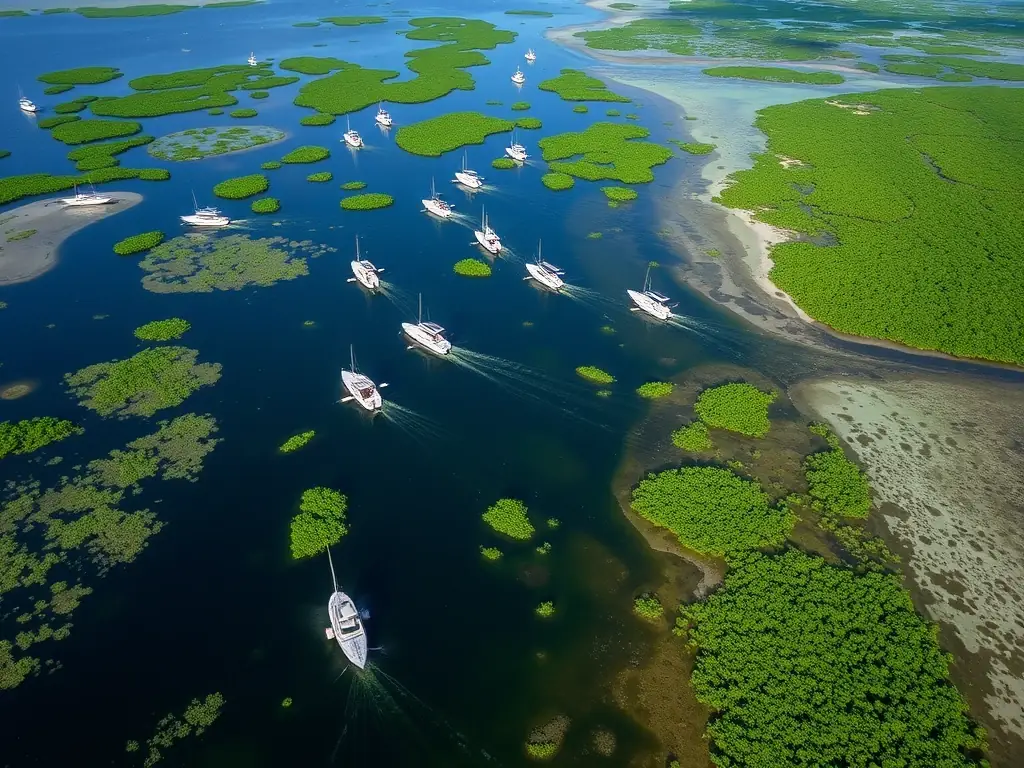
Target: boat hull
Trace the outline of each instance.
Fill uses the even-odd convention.
[[[366,378],[351,371],[342,370],[342,384],[346,391],[353,399],[357,403],[363,408],[368,411],[372,411],[381,410],[383,403],[383,399],[375,385],[372,396],[364,398],[360,391],[359,381]]]
[[[191,226],[204,227],[222,227],[230,224],[231,220],[225,217],[214,218],[190,216],[180,216],[182,222]]]
[[[627,293],[636,306],[645,313],[660,320],[667,320],[671,315],[671,310],[667,307],[657,302],[655,302],[642,293],[627,289]]]
[[[478,177],[470,176],[461,172],[456,172],[455,177],[456,182],[470,189],[478,189],[483,186],[483,182]]]
[[[67,207],[83,207],[109,204],[114,202],[113,198],[103,197],[98,197],[85,200],[81,200],[73,198],[60,200]]]
[[[363,144],[361,137],[352,137],[347,133],[343,136],[343,140],[346,145],[352,148],[361,148]]]
[[[500,241],[493,243],[488,241],[483,232],[479,231],[475,231],[474,234],[477,241],[484,249],[491,253],[496,255],[499,254],[502,248]]]
[[[376,123],[382,127],[390,128],[393,124],[392,118],[383,118],[379,116],[376,119]]]
[[[446,208],[439,206],[435,200],[431,199],[426,199],[421,201],[426,211],[437,217],[444,219],[450,218],[454,212],[451,208]]]
[[[369,290],[378,290],[380,283],[379,277],[376,273],[372,273],[362,267],[357,260],[351,263],[351,268],[357,282]]]
[[[512,82],[518,85],[523,85],[525,82],[525,77],[521,78],[517,78],[514,76],[512,76],[511,79]]]
[[[451,349],[451,343],[444,339],[439,342],[434,339],[433,336],[420,329],[417,324],[407,323],[402,323],[402,329],[404,334],[417,345],[436,355],[444,356],[450,353]]]
[[[506,147],[505,150],[506,155],[517,162],[524,162],[528,157],[527,153],[515,150],[510,147]]]
[[[544,270],[536,264],[527,263],[526,268],[530,276],[542,285],[554,291],[559,291],[565,282],[559,277]]]
[[[364,669],[366,664],[368,648],[366,633],[361,620],[356,618],[358,632],[345,632],[345,620],[343,616],[343,607],[348,604],[355,608],[354,602],[343,592],[334,592],[329,600],[328,610],[334,637],[348,660],[359,669]]]

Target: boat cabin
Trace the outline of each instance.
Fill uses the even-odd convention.
[[[646,296],[662,304],[666,304],[672,300],[670,298],[659,293],[649,290],[644,292]]]
[[[545,270],[545,271],[554,275],[560,275],[564,274],[564,271],[552,264],[543,260],[540,264],[541,268]]]
[[[363,269],[370,273],[376,273],[377,271],[376,267],[370,262],[366,260],[362,260],[358,263]]]
[[[421,329],[431,334],[435,342],[439,342],[444,340],[443,334],[445,329],[439,325],[432,322],[423,322],[418,325]]]
[[[361,634],[362,628],[358,613],[353,603],[349,601],[344,601],[341,606],[337,627],[340,630],[341,638],[349,636]]]

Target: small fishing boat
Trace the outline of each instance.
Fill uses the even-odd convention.
[[[94,188],[90,185],[91,192],[87,193],[81,193],[76,183],[74,187],[75,193],[73,197],[60,199],[60,202],[67,207],[73,207],[103,205],[109,204],[114,202],[113,198],[96,193]]]
[[[326,631],[327,638],[336,640],[348,660],[361,670],[365,667],[368,648],[365,628],[353,600],[339,589],[333,567],[329,548],[327,549],[331,571],[334,590],[328,602],[328,609],[331,625]]]
[[[552,290],[557,292],[563,287],[564,283],[562,276],[564,271],[548,262],[541,260],[541,246],[539,242],[536,263],[526,263],[526,269],[529,274],[525,280],[534,279],[539,283]]]
[[[258,62],[253,51],[248,58],[247,62],[249,66],[254,67],[258,66]]]
[[[529,62],[535,62],[537,58],[536,54],[532,48],[529,48],[525,55],[525,59]]]
[[[515,137],[515,133],[513,132],[509,146],[505,148],[505,153],[512,159],[517,162],[524,162],[529,157],[525,147],[517,142]]]
[[[649,266],[645,277],[644,288],[642,292],[627,290],[627,293],[636,306],[630,311],[641,311],[660,320],[667,320],[672,314],[671,310],[678,305],[669,303],[671,299],[650,289],[650,268]]]
[[[433,178],[431,184],[431,198],[421,200],[425,210],[430,213],[442,219],[449,219],[454,213],[454,208],[437,194],[434,184]]]
[[[349,121],[347,117],[347,129],[343,136],[343,141],[349,146],[353,148],[360,148],[364,146],[363,141],[359,133],[351,128]]]
[[[502,249],[502,245],[498,236],[489,226],[485,211],[482,208],[482,228],[474,232],[476,240],[482,247],[490,253],[495,255],[499,254]]]
[[[199,208],[193,192],[194,214],[181,216],[180,218],[183,223],[194,226],[211,227],[220,227],[229,225],[231,220],[214,207]]]
[[[342,398],[341,402],[345,403],[353,400],[366,410],[371,412],[380,410],[384,404],[379,389],[388,386],[383,383],[378,387],[372,380],[357,371],[354,356],[354,346],[349,348],[351,353],[351,370],[342,369],[341,376],[343,387],[350,394]]]
[[[511,77],[512,82],[518,85],[523,85],[526,81],[526,77],[524,73],[517,67],[516,71]]]
[[[443,335],[445,329],[436,323],[422,321],[422,294],[419,294],[419,312],[417,324],[407,323],[402,323],[403,333],[416,344],[435,354],[443,356],[449,354],[453,346]]]
[[[376,268],[370,261],[361,259],[359,251],[359,241],[357,235],[356,240],[356,251],[355,258],[351,263],[351,268],[355,278],[349,278],[349,282],[356,281],[364,287],[372,291],[378,290],[380,286],[379,274],[385,270]]]
[[[378,111],[375,118],[376,123],[382,127],[389,128],[393,126],[393,121],[388,111],[384,110],[380,103],[378,106]]]
[[[480,189],[483,185],[483,177],[479,176],[474,170],[467,168],[467,157],[464,152],[464,156],[461,170],[455,172],[455,181],[470,189]]]

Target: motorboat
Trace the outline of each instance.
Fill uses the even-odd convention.
[[[517,67],[516,71],[511,77],[512,82],[518,85],[524,84],[526,80],[525,74]]]
[[[327,639],[335,639],[348,660],[361,670],[365,668],[368,648],[366,632],[361,618],[353,600],[338,588],[329,548],[327,549],[334,588],[328,603],[328,613],[332,626],[326,630]]]
[[[38,107],[29,99],[22,95],[19,95],[19,107],[24,112],[33,114],[38,112]]]
[[[502,249],[502,245],[498,236],[489,226],[485,211],[482,210],[482,225],[481,229],[474,232],[476,240],[482,247],[490,253],[495,255],[499,254]]]
[[[364,287],[372,291],[378,290],[380,286],[379,274],[383,272],[383,269],[378,269],[369,261],[360,258],[359,247],[359,241],[357,236],[356,241],[356,251],[355,258],[351,263],[351,268],[355,278],[349,278],[349,282],[356,281]]]
[[[420,294],[418,323],[402,323],[403,333],[416,344],[437,355],[448,355],[453,347],[450,342],[444,338],[444,328],[434,322],[422,322],[422,294]]]
[[[510,144],[509,146],[505,148],[505,153],[512,159],[517,162],[524,162],[529,157],[525,147],[517,142],[513,132]]]
[[[393,121],[388,111],[384,110],[381,104],[379,104],[375,120],[377,124],[383,127],[388,128],[392,127]]]
[[[535,62],[537,58],[536,54],[532,48],[526,52],[525,57],[526,61],[531,62]]]
[[[229,225],[231,220],[214,207],[199,208],[193,193],[194,214],[181,216],[180,218],[183,223],[194,226],[211,227],[220,227]]]
[[[74,188],[75,192],[74,197],[60,199],[60,202],[67,207],[72,207],[102,205],[109,204],[115,202],[113,198],[96,193],[94,188],[88,193],[81,193],[76,184]]]
[[[343,136],[343,141],[349,146],[353,148],[360,148],[364,146],[363,141],[358,132],[352,129],[347,118],[347,129]]]
[[[536,263],[528,263],[525,265],[528,273],[526,280],[533,279],[544,286],[554,291],[558,291],[563,287],[564,282],[561,276],[565,273],[563,270],[541,259],[541,251],[539,242],[537,259]]]
[[[461,184],[470,189],[480,189],[483,185],[484,179],[473,170],[467,168],[467,158],[465,153],[461,170],[455,172],[455,182]]]
[[[435,190],[433,178],[431,184],[431,197],[421,201],[426,211],[442,219],[447,219],[454,215],[454,208],[440,197]]]
[[[254,67],[258,66],[258,62],[253,51],[248,58],[247,62],[249,66]]]
[[[627,293],[636,306],[630,311],[642,311],[660,320],[667,320],[672,314],[671,310],[678,305],[669,303],[672,299],[650,289],[650,266],[648,268],[644,284],[644,290],[640,292],[627,289]]]
[[[387,385],[382,383],[379,388],[371,379],[355,370],[354,346],[351,350],[351,370],[343,369],[341,373],[342,385],[349,394],[341,400],[342,404],[353,400],[366,410],[371,412],[380,410],[384,404],[379,389]]]

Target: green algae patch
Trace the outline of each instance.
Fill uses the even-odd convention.
[[[0,460],[9,455],[24,455],[40,449],[50,444],[84,432],[81,428],[70,421],[49,417],[38,417],[16,422],[5,421],[0,424]]]
[[[180,318],[170,318],[164,320],[152,321],[134,329],[134,336],[140,340],[161,342],[180,339],[192,326],[189,322]]]
[[[216,237],[192,237],[184,235],[172,239],[151,250],[138,264],[146,274],[142,281],[144,289],[157,293],[207,293],[216,290],[239,290],[250,287],[269,287],[280,281],[291,280],[308,274],[307,258],[314,258],[334,249],[307,241],[296,242],[282,237],[254,239],[241,234]]]
[[[342,190],[350,191],[354,191],[359,190],[366,188],[367,184],[361,181],[350,181],[339,185]]]
[[[325,126],[333,124],[336,120],[336,117],[332,115],[319,113],[311,115],[307,115],[301,118],[299,122],[304,126]]]
[[[281,162],[287,164],[305,164],[323,161],[330,157],[330,151],[324,147],[313,145],[305,145],[297,148],[289,152],[281,158]]]
[[[481,556],[486,560],[493,562],[499,560],[503,555],[502,551],[495,547],[485,547],[481,546],[480,549]]]
[[[399,128],[395,137],[396,144],[402,149],[413,154],[428,156],[439,156],[444,153],[469,145],[483,144],[488,135],[510,132],[516,124],[512,121],[484,115],[478,112],[457,112],[443,115]]]
[[[546,619],[555,616],[556,610],[553,601],[543,601],[535,608],[534,612],[537,617]],[[538,749],[543,745],[533,744],[529,744],[528,753],[532,747],[534,751],[531,755],[535,757],[540,756]],[[542,750],[546,755],[548,750]]]
[[[631,505],[633,511],[656,525],[672,531],[684,546],[698,553],[728,558],[742,552],[781,546],[795,523],[795,517],[783,503],[772,507],[768,496],[757,483],[742,478],[725,469],[717,467],[685,467],[653,474],[643,479],[633,491]]]
[[[227,199],[242,199],[266,192],[269,188],[269,181],[264,174],[252,174],[245,176],[232,178],[219,183],[213,187],[214,195]]]
[[[406,52],[407,67],[416,77],[398,82],[388,82],[399,77],[401,73],[394,70],[366,69],[352,63],[338,62],[335,73],[303,85],[295,101],[296,105],[335,115],[346,114],[380,102],[407,104],[423,103],[440,98],[456,90],[472,90],[475,86],[473,78],[465,69],[490,63],[481,50],[492,50],[501,44],[511,43],[517,37],[514,33],[502,30],[487,22],[453,17],[411,19],[408,24],[413,28],[404,34],[409,40],[438,42],[443,44]]]
[[[661,620],[664,614],[664,608],[658,599],[655,595],[643,595],[634,599],[633,611],[637,616],[647,621],[653,622],[657,622]]]
[[[141,123],[128,121],[96,120],[89,119],[65,122],[55,126],[51,131],[51,136],[55,139],[69,145],[74,145],[133,135],[141,132]]]
[[[636,393],[640,396],[647,399],[656,399],[668,396],[674,391],[675,385],[670,382],[648,382],[637,388]]]
[[[278,199],[273,197],[266,197],[253,201],[250,207],[252,212],[258,214],[270,214],[275,213],[280,210],[280,203]]]
[[[623,187],[608,186],[600,189],[607,199],[614,202],[625,202],[634,200],[638,197],[638,193],[631,188]]]
[[[324,171],[311,174],[306,177],[307,182],[311,182],[322,183],[331,181],[333,178],[332,172],[328,171]]]
[[[152,736],[146,742],[147,752],[141,764],[149,768],[157,764],[163,757],[163,751],[173,748],[176,743],[192,736],[200,737],[219,718],[225,699],[221,693],[217,692],[207,695],[204,700],[193,699],[180,716],[170,712],[159,720]],[[227,1],[202,7],[247,5],[252,4],[252,0]],[[130,740],[126,746],[126,752],[135,752],[141,749],[138,741]],[[187,9],[193,6],[182,6]],[[147,8],[154,6],[141,6]]]
[[[194,128],[166,135],[153,142],[148,149],[149,154],[160,159],[175,161],[185,161],[198,160],[207,157],[236,152],[280,141],[287,136],[284,132],[269,126],[223,127],[214,127]]]
[[[494,503],[482,516],[483,521],[489,525],[494,531],[513,539],[525,541],[530,539],[535,532],[533,525],[529,522],[526,504],[516,499],[503,498]]]
[[[662,145],[634,140],[649,137],[649,131],[638,126],[601,122],[590,126],[584,131],[559,134],[541,139],[538,145],[552,172],[561,172],[587,181],[614,180],[627,184],[646,183],[655,180],[651,168],[671,160],[672,152]],[[576,156],[581,156],[579,160],[565,161]]]
[[[613,93],[601,80],[589,76],[580,70],[570,69],[563,69],[558,77],[543,81],[537,86],[540,90],[554,92],[562,99],[569,101],[630,102],[629,98]]]
[[[675,145],[680,149],[690,154],[697,155],[704,155],[709,154],[716,149],[716,145],[707,143],[693,142],[685,142],[670,139],[669,142]]]
[[[692,452],[701,452],[710,451],[714,446],[710,438],[708,427],[703,421],[697,420],[674,431],[671,436],[672,441],[675,446],[685,451]]]
[[[776,392],[763,392],[752,385],[745,383],[730,383],[702,390],[693,409],[703,421],[710,426],[736,432],[752,437],[764,437],[770,429],[770,422],[768,416],[768,406],[778,398]]]
[[[509,170],[517,168],[518,164],[510,158],[506,157],[501,157],[492,160],[491,165],[494,168],[500,170]]]
[[[104,83],[122,77],[123,73],[118,68],[110,67],[83,67],[46,73],[37,77],[38,81],[52,85],[60,86],[93,85]]]
[[[160,244],[164,239],[164,233],[161,231],[151,231],[127,237],[114,244],[113,249],[114,253],[121,256],[127,256],[146,251]]]
[[[845,78],[839,73],[819,71],[804,71],[778,67],[742,66],[722,66],[702,70],[703,74],[714,77],[729,78],[736,78],[769,82],[813,84],[822,85],[836,85],[845,82]]]
[[[311,430],[293,436],[287,439],[278,449],[280,453],[291,453],[305,446],[312,440],[315,435],[315,431]]]
[[[542,183],[549,189],[556,191],[561,191],[571,189],[574,185],[575,181],[573,177],[564,173],[546,173],[541,178]]]
[[[767,152],[756,157],[753,169],[736,173],[717,200],[730,207],[753,211],[755,219],[814,238],[816,242],[783,242],[772,248],[771,280],[813,318],[841,332],[882,339],[963,357],[1024,364],[1024,272],[1014,254],[1020,252],[1014,198],[1023,192],[1024,160],[1012,135],[1024,106],[1024,91],[994,87],[935,87],[917,91],[900,89],[812,100],[761,110],[756,124],[768,135]]]
[[[170,346],[145,349],[128,359],[91,365],[63,378],[71,394],[79,399],[79,404],[104,416],[152,416],[159,410],[178,406],[198,388],[214,384],[220,377],[221,365],[212,363],[197,363],[198,351],[183,347]]]
[[[388,194],[378,193],[366,193],[366,194],[350,196],[342,199],[340,204],[342,209],[346,210],[357,211],[374,210],[384,208],[390,206],[394,203],[394,198]]]
[[[338,543],[348,531],[345,516],[347,508],[347,498],[342,494],[332,489],[321,487],[314,487],[303,492],[299,507],[300,513],[292,518],[290,529],[291,553],[293,560],[311,557],[321,553],[331,546]]]
[[[319,19],[320,22],[327,23],[340,27],[350,27],[375,24],[385,23],[386,19],[379,16],[334,16],[332,17],[326,17]]]
[[[137,136],[129,139],[98,144],[92,144],[74,149],[68,153],[67,158],[76,164],[76,170],[84,172],[117,166],[121,162],[115,157],[135,147],[147,145],[155,140],[150,136]]]
[[[0,205],[15,201],[25,197],[50,194],[71,189],[77,184],[100,184],[131,179],[138,179],[152,181],[160,181],[170,179],[170,174],[164,169],[141,169],[101,168],[85,176],[55,176],[48,174],[33,174],[0,178]]]
[[[478,259],[472,258],[466,258],[455,263],[453,270],[457,275],[477,278],[490,277],[492,273],[492,269],[490,265]]]
[[[614,382],[615,378],[605,371],[594,366],[578,366],[576,370],[577,375],[587,380],[600,385],[607,385]]]

